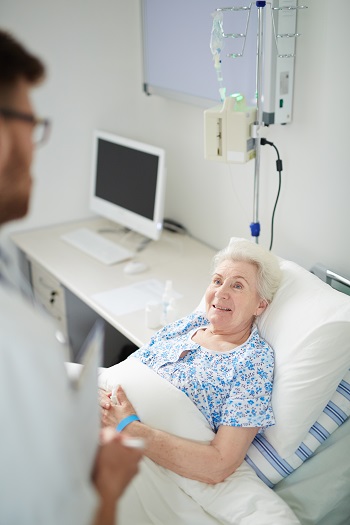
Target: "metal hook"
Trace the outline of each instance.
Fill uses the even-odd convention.
[[[234,7],[229,7],[217,8],[216,11],[224,12],[227,11],[247,11],[248,13],[244,33],[225,33],[222,27],[222,37],[227,38],[237,39],[242,38],[244,39],[242,48],[239,53],[233,53],[225,55],[230,58],[238,58],[243,57],[245,48],[246,41],[246,37],[248,29],[250,19],[252,2],[248,6]]]

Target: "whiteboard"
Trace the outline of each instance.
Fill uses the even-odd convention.
[[[142,7],[144,69],[144,91],[148,94],[156,94],[169,97],[207,107],[220,102],[219,86],[210,47],[210,42],[213,19],[212,14],[217,8],[248,5],[249,2],[210,0],[141,0]],[[222,62],[223,84],[226,88],[226,96],[239,92],[245,96],[248,105],[256,105],[257,9],[254,4],[252,8],[243,57],[234,59],[225,56],[230,53],[241,53],[244,39],[225,39],[221,57]],[[245,33],[247,12],[224,12],[224,33]]]

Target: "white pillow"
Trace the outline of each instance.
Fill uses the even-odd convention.
[[[109,368],[100,369],[98,380],[99,387],[111,392],[119,383],[123,388],[127,396],[134,407],[136,412],[142,421],[150,426],[184,438],[210,442],[215,437],[207,420],[201,412],[195,408],[188,396],[157,374],[150,368],[137,359],[130,357],[129,358]],[[169,408],[171,400],[171,411]]]
[[[280,264],[283,276],[281,285],[274,299],[257,323],[260,334],[273,347],[275,354],[275,374],[272,401],[276,425],[267,429],[264,435],[281,457],[285,458],[295,452],[335,392],[338,385],[350,367],[350,297],[333,289],[314,275],[292,262],[281,260]]]

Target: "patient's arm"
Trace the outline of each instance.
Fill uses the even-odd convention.
[[[145,455],[160,465],[188,478],[212,484],[219,483],[236,470],[242,462],[251,443],[259,428],[251,428],[221,426],[211,443],[204,444],[178,437],[150,427],[142,423],[136,421],[129,424],[123,432],[135,437],[140,437],[144,439],[146,444],[144,451]],[[102,420],[102,426],[116,425],[123,419],[136,411],[128,400],[123,390],[120,386],[117,392],[118,400],[120,404],[115,406],[110,403],[108,395],[101,395],[100,405],[103,409]]]

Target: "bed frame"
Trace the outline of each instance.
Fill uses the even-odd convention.
[[[291,507],[299,519],[302,525],[347,525],[350,521],[350,461],[349,457],[350,443],[350,417],[316,450],[313,456],[298,469],[285,479],[278,483],[274,488],[275,492]],[[322,280],[337,290],[350,296],[350,279],[339,274],[321,264],[315,264],[310,271]]]

